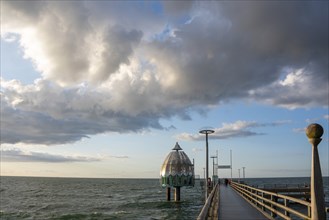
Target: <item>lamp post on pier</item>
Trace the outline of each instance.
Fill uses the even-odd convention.
[[[207,183],[209,175],[208,168],[208,157],[209,159],[208,152],[208,135],[214,133],[214,130],[208,129],[202,129],[204,130],[200,130],[199,133],[207,135],[206,136],[206,181],[205,179],[206,183],[206,191],[205,189],[206,194],[205,198],[207,199],[208,195],[208,187]]]
[[[306,134],[308,139],[312,146],[312,154],[311,177],[311,220],[320,220],[326,218],[325,208],[324,195],[322,175],[321,170],[319,157],[317,145],[322,141],[321,137],[323,134],[323,129],[321,125],[317,124],[310,124],[306,130]]]
[[[232,163],[232,150],[230,150],[230,162],[231,176],[231,182],[232,180],[233,175],[232,172],[232,168],[233,170]]]
[[[211,156],[211,157],[213,160],[213,176],[212,174],[213,180],[213,185],[215,182],[215,178],[214,180],[215,176],[215,164],[214,159],[218,157],[216,156]],[[217,167],[218,167],[218,166],[217,165]]]
[[[238,178],[239,176],[238,180],[239,184],[240,182],[240,169],[238,169],[238,175],[239,173]]]

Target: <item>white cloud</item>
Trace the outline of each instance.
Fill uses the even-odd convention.
[[[104,158],[92,157],[82,156],[60,155],[46,153],[42,152],[24,151],[21,150],[17,148],[12,148],[14,149],[1,149],[1,160],[5,162],[39,162],[56,163],[77,162],[95,162],[100,161]]]
[[[18,38],[18,36],[14,34],[6,33],[1,36],[4,41],[9,42],[16,42]]]
[[[304,128],[295,128],[294,127],[293,132],[300,133],[305,133],[306,127]]]
[[[204,150],[201,148],[196,148],[196,147],[192,149],[192,152],[202,152]]]
[[[286,123],[290,123],[288,121],[284,121],[269,123],[260,123],[252,121],[248,122],[249,121],[237,121],[233,123],[224,123],[223,122],[222,127],[216,128],[213,129],[214,131],[215,132],[208,136],[209,138],[214,139],[226,139],[240,137],[246,137],[259,135],[263,135],[266,133],[260,133],[252,131],[250,130],[253,128],[265,127],[270,126],[278,126]],[[177,135],[176,139],[192,141],[199,140],[204,140],[204,137],[205,138],[203,134],[195,134],[184,133]]]
[[[300,69],[296,71],[288,74],[284,80],[280,80],[279,83],[280,85],[285,86],[293,86],[297,84],[302,84],[304,82],[303,75],[303,69]]]
[[[140,40],[143,32],[132,29],[128,30],[118,24],[114,25],[109,24],[105,27],[92,26],[89,22],[88,10],[84,6],[84,4],[70,1],[62,2],[54,2],[29,2],[29,6],[22,2],[7,2],[3,4],[4,20],[3,18],[4,33],[16,33],[21,36],[20,43],[24,49],[25,57],[31,59],[45,78],[53,80],[64,85],[70,85],[88,80],[90,82],[106,80],[109,76],[118,70],[121,64],[125,64],[129,63],[129,57]],[[37,11],[38,17],[31,12]]]
[[[255,90],[249,91],[250,96],[248,97],[274,106],[279,106],[290,109],[303,108],[309,108],[319,106],[324,107],[328,107],[329,103],[328,88],[328,77],[323,77],[309,73],[307,69],[300,69],[294,70],[288,73],[283,80],[275,81],[269,85],[264,86],[259,88]]]
[[[116,156],[110,156],[111,158],[122,159],[128,159],[129,157],[125,155],[118,155]]]

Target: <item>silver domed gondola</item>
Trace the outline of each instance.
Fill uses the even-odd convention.
[[[168,154],[164,161],[160,171],[161,183],[163,187],[167,187],[167,200],[170,201],[170,188],[173,187],[175,188],[175,201],[180,201],[180,187],[185,186],[194,186],[194,166],[186,154],[182,149],[176,141],[176,146],[172,149],[173,151]]]

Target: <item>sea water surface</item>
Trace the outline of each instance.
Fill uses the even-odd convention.
[[[161,187],[158,179],[108,179],[62,178],[26,177],[1,177],[1,188],[0,219],[76,219],[195,219],[202,207],[204,203],[200,186],[189,188],[183,187],[181,190],[181,202],[166,202],[166,189]]]
[[[184,186],[181,190],[181,202],[166,202],[166,189],[161,187],[158,179],[100,179],[78,178],[57,178],[35,177],[10,177],[2,176],[0,180],[0,219],[38,219],[42,220],[51,219],[196,219],[204,203],[204,193],[201,189],[199,181],[196,181],[195,187],[188,188]],[[269,184],[309,184],[311,178],[255,178],[253,179],[245,179],[246,183],[262,187]],[[329,206],[329,192],[328,177],[324,177],[324,189],[326,196],[326,206]]]

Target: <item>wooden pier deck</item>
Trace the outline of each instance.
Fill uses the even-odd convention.
[[[233,190],[230,186],[220,185],[219,202],[218,219],[221,220],[264,220],[268,219],[260,212],[250,204],[242,197]]]
[[[197,219],[198,220],[257,220],[274,219],[277,217],[284,219],[290,219],[296,217],[299,219],[307,219],[311,220],[311,202],[274,192],[268,191],[232,181],[230,185],[216,184],[215,188],[210,193]],[[300,207],[296,209],[289,205],[291,202]],[[325,207],[324,212],[324,217],[329,211],[329,207]],[[288,188],[287,190],[282,190],[286,193],[289,192]],[[292,189],[292,193],[296,191],[296,189]],[[300,191],[304,194],[305,189]],[[326,219],[325,217],[320,219]]]

